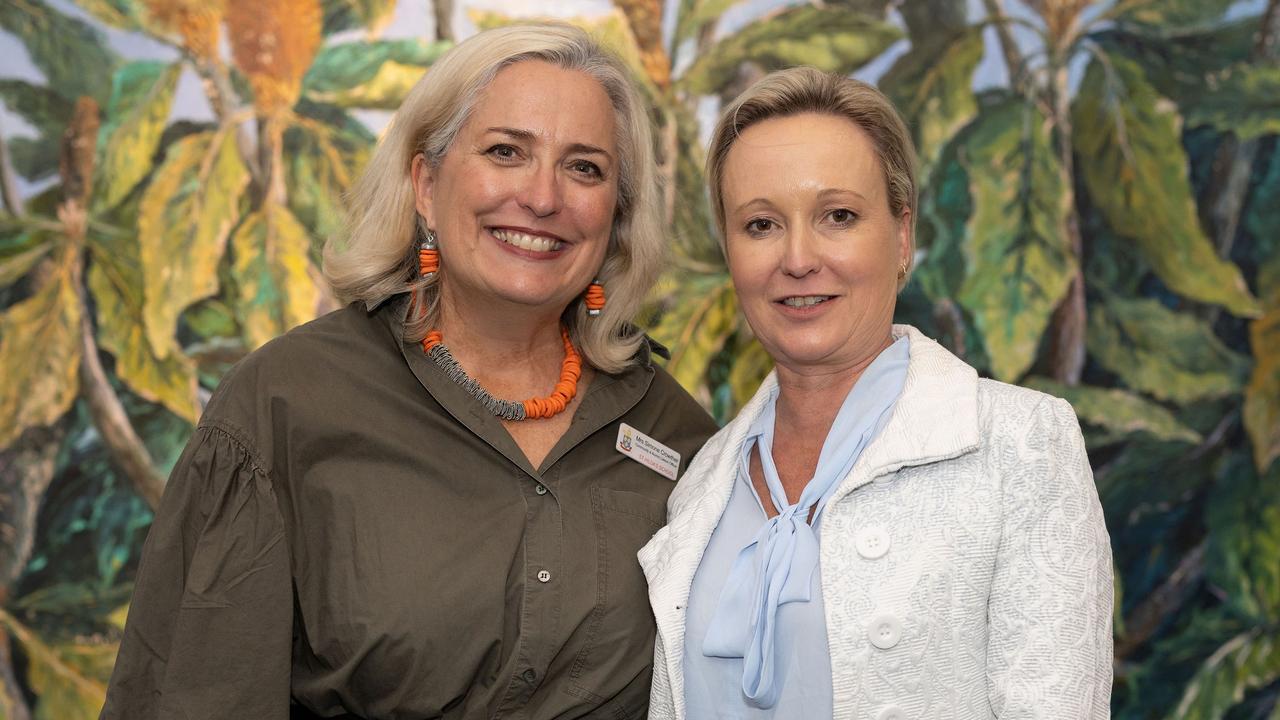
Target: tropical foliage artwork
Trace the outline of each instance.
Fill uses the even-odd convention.
[[[1280,0],[830,0],[776,5],[755,18],[740,0],[616,0],[610,11],[579,19],[624,54],[652,105],[674,258],[653,299],[648,327],[673,352],[667,368],[722,421],[731,417],[770,368],[739,312],[714,236],[702,175],[701,118],[767,71],[803,62],[847,74],[879,66],[878,82],[909,119],[922,155],[917,265],[898,312],[989,376],[1042,389],[1070,400],[1082,420],[1113,543],[1117,581],[1114,715],[1119,718],[1280,718],[1280,143]],[[377,140],[359,114],[395,108],[415,80],[453,43],[451,17],[482,28],[514,21],[503,14],[437,2],[434,37],[387,39],[395,0],[75,0],[8,0],[0,5],[0,28],[21,42],[45,83],[16,79],[0,65],[0,101],[37,131],[0,140],[0,719],[76,720],[97,717],[123,624],[140,548],[167,475],[211,391],[231,364],[272,337],[335,307],[317,272],[322,240],[341,229],[344,195]],[[180,78],[194,74],[211,111],[209,120],[174,119]],[[125,61],[105,38],[124,34],[169,48],[170,61]],[[993,60],[1003,81],[973,89],[976,68]]]

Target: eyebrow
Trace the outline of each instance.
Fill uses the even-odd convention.
[[[817,193],[820,200],[836,195],[848,194],[853,196],[864,202],[869,202],[866,196],[854,190],[843,188],[828,188]],[[760,205],[768,207],[773,207],[773,203],[767,198],[763,197],[756,197],[733,208],[733,212],[740,212],[755,206]]]
[[[487,129],[487,131],[506,135],[515,139],[531,142],[536,141],[536,135],[532,131],[516,128],[495,126]],[[568,146],[568,152],[573,153],[602,155],[606,157],[612,158],[611,154],[602,148],[584,143],[573,143]]]
[[[819,192],[819,198],[825,198],[833,195],[846,194],[851,195],[863,201],[868,201],[867,197],[856,191],[844,188],[829,188]]]

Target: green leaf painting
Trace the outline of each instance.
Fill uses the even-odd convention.
[[[970,271],[959,291],[959,301],[972,313],[985,338],[995,376],[1013,382],[1030,366],[1051,313],[1062,299],[1077,263],[1064,241],[1065,208],[1061,172],[1050,142],[1050,123],[1036,108],[1014,101],[985,113],[968,136],[967,156],[970,160],[974,211],[967,230],[965,253]]]
[[[720,41],[697,59],[682,79],[682,86],[690,92],[702,94],[717,93],[728,84],[739,64],[748,61],[767,71],[800,64],[810,65],[834,72],[849,73],[865,64],[902,36],[900,30],[880,20],[835,8],[800,6],[763,19]]]
[[[927,164],[940,152],[944,143],[973,118],[977,111],[976,99],[972,89],[974,72],[986,49],[981,33],[967,30],[952,36],[935,37],[931,42],[914,46],[896,61],[880,81],[881,87],[893,101],[911,128],[918,151]]]
[[[1203,439],[1199,433],[1179,421],[1174,414],[1160,404],[1123,390],[1081,386],[1066,386],[1044,378],[1029,378],[1026,386],[1069,400],[1082,423],[1097,426],[1107,431],[1109,440],[1115,441],[1136,433],[1143,433],[1159,440],[1186,443],[1197,443]]]
[[[1173,312],[1154,300],[1110,298],[1098,305],[1090,317],[1089,349],[1099,363],[1123,379],[1129,387],[1150,394],[1158,399],[1181,403],[1239,393],[1248,369],[1248,360],[1226,347],[1205,323],[1189,316]]]
[[[305,93],[310,99],[343,107],[395,109],[433,61],[449,48],[449,43],[427,43],[415,40],[396,40],[392,41],[356,42],[328,46],[321,51],[303,80]]]
[[[1161,279],[1176,292],[1199,301],[1221,305],[1235,313],[1252,317],[1259,309],[1237,267],[1218,256],[1200,226],[1186,167],[1186,153],[1179,141],[1176,114],[1171,104],[1161,99],[1135,63],[1119,56],[1090,62],[1073,112],[1076,146],[1082,158],[1083,176],[1091,197],[1116,232],[1136,243]]]

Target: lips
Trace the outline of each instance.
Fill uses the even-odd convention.
[[[491,228],[490,231],[493,236],[504,243],[528,252],[539,253],[550,253],[559,250],[565,246],[565,242],[556,237],[540,234],[536,234],[518,230],[502,228]]]

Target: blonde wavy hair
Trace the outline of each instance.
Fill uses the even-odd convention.
[[[871,139],[886,181],[889,210],[899,220],[904,211],[910,211],[910,255],[905,276],[898,280],[899,291],[906,283],[913,267],[918,196],[916,172],[916,154],[909,130],[891,101],[875,87],[860,81],[809,67],[797,67],[773,72],[756,82],[723,110],[711,138],[706,175],[722,249],[726,230],[726,223],[722,189],[724,168],[730,148],[745,129],[767,119],[811,112],[844,118],[863,130]]]
[[[405,323],[405,339],[419,341],[439,318],[439,283],[448,277],[448,257],[442,257],[441,270],[428,280],[417,276],[417,238],[426,225],[416,211],[411,172],[412,159],[421,152],[432,167],[438,167],[484,92],[501,69],[520,61],[537,60],[589,75],[601,83],[615,110],[619,171],[618,198],[605,260],[598,276],[609,296],[601,315],[589,319],[581,296],[564,309],[563,321],[584,358],[601,372],[616,373],[632,363],[645,337],[632,321],[661,270],[665,250],[650,122],[646,107],[624,63],[581,29],[563,23],[538,23],[484,31],[461,43],[440,58],[408,94],[349,197],[350,211],[346,233],[327,242],[324,253],[324,274],[336,293],[346,301],[361,300],[370,308],[407,289],[426,313]]]

